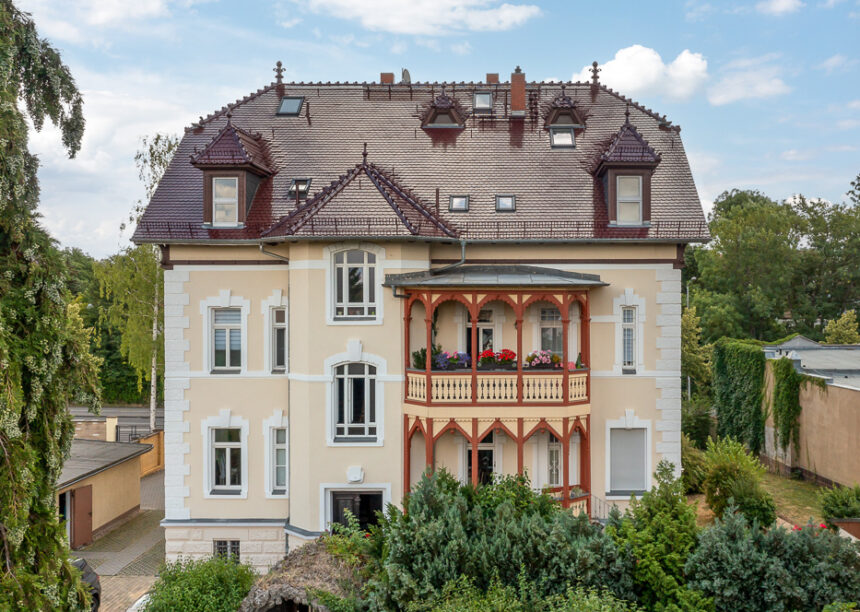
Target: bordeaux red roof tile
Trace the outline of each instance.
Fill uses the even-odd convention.
[[[607,149],[600,157],[600,164],[614,164],[612,163],[655,165],[660,162],[661,156],[648,143],[630,122],[628,116],[626,121],[612,139]]]
[[[242,166],[249,167],[261,174],[268,175],[273,173],[272,164],[267,151],[268,147],[259,133],[253,134],[234,126],[228,117],[228,122],[202,151],[191,156],[191,164],[197,167],[235,167]]]
[[[597,240],[689,242],[710,238],[678,129],[659,115],[602,86],[567,84],[565,94],[587,120],[585,129],[576,131],[576,149],[552,149],[540,112],[561,94],[560,84],[528,83],[529,110],[524,121],[509,120],[510,85],[482,84],[446,84],[445,95],[470,112],[474,91],[492,91],[495,104],[491,114],[470,114],[461,130],[422,129],[419,114],[442,93],[439,84],[386,85],[374,84],[273,84],[204,119],[188,130],[135,232],[134,241],[162,243],[192,241],[283,240],[288,223],[301,221],[294,238],[371,237],[453,240],[443,227],[453,231],[459,239],[498,241],[531,240],[589,241]],[[212,142],[226,126],[228,111],[233,125],[249,134],[262,133],[273,174],[261,182],[242,229],[204,228],[202,173],[188,158]],[[652,176],[652,215],[650,228],[609,228],[600,183],[592,172],[616,136],[617,145],[611,154],[631,155],[626,146],[639,146],[638,160],[652,154],[661,156]],[[366,141],[375,163],[371,167],[410,194],[407,200],[385,185],[381,191],[362,170],[336,198],[309,194],[309,202],[300,207],[287,194],[292,178],[312,178],[312,188],[341,180],[342,169],[354,167]],[[306,99],[299,116],[276,115],[283,95],[302,96]],[[495,212],[496,194],[516,194],[516,212]],[[470,195],[469,212],[448,212],[450,195]],[[325,200],[325,204],[312,216],[300,209]],[[438,188],[442,205],[437,215],[434,205]],[[622,129],[628,105],[630,129]]]

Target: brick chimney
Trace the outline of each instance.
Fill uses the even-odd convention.
[[[394,84],[394,73],[388,72],[381,72],[380,75],[380,84]]]
[[[499,74],[497,73],[487,73],[486,76],[486,83],[489,84],[499,84]]]
[[[511,75],[511,96],[510,109],[512,118],[524,118],[526,109],[526,86],[525,75],[518,65],[515,70]]]

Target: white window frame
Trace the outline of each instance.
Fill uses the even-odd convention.
[[[211,416],[201,421],[201,434],[203,438],[203,472],[205,476],[202,480],[204,498],[211,499],[246,499],[248,487],[248,420],[232,413],[231,409],[224,409],[216,416]],[[215,489],[214,484],[214,429],[234,429],[240,429],[241,465],[240,472],[241,483],[234,493],[227,493],[225,489]]]
[[[610,495],[611,473],[611,429],[645,429],[645,455],[643,463],[643,470],[645,486],[643,492],[649,490],[651,486],[652,462],[653,449],[652,444],[652,427],[651,420],[637,417],[633,409],[626,409],[623,418],[606,421],[605,430],[605,478],[606,500],[628,500],[631,495]]]
[[[360,340],[348,340],[347,345],[347,351],[330,356],[324,361],[324,371],[326,375],[318,379],[325,383],[326,403],[326,445],[332,447],[380,447],[384,445],[385,403],[384,391],[386,383],[394,382],[402,385],[404,379],[403,375],[388,374],[386,360],[380,356],[363,351],[363,346]],[[376,442],[343,441],[334,442],[335,424],[335,416],[337,411],[334,374],[336,367],[349,362],[362,362],[376,367],[376,419],[377,429]]]
[[[272,345],[271,349],[272,371],[286,372],[287,366],[287,313],[286,307],[277,307],[272,309],[271,326],[271,341]],[[277,338],[279,330],[283,330],[284,339],[283,342],[283,354],[278,356],[278,345]],[[284,321],[278,322],[277,314],[282,312]],[[284,362],[278,365],[279,358]]]
[[[391,503],[391,482],[387,483],[321,483],[319,504],[320,513],[319,530],[324,531],[330,528],[333,521],[332,493],[346,492],[371,493],[382,493],[382,506],[384,510],[387,505]]]
[[[326,289],[326,321],[328,325],[379,325],[383,324],[384,298],[383,288],[385,263],[385,249],[371,243],[349,242],[351,243],[342,243],[324,248],[324,255],[328,261]],[[374,254],[376,259],[375,268],[375,298],[376,314],[368,317],[348,317],[335,315],[337,271],[335,261],[336,254],[351,250],[361,250]]]
[[[239,199],[238,177],[215,176],[217,177],[211,177],[212,209],[212,227],[235,227],[239,225],[239,208],[240,204]],[[217,222],[215,218],[216,214],[216,206],[219,202],[219,198],[216,197],[215,188],[216,181],[233,181],[236,191],[236,199],[230,203],[235,204],[235,212],[233,221],[223,222]],[[224,204],[226,199],[222,198],[220,203]]]
[[[570,361],[575,361],[580,351],[579,342],[580,308],[578,301],[570,305],[569,315],[568,338],[568,353]],[[552,304],[548,302],[540,302],[532,304],[528,307],[527,311],[528,322],[530,323],[532,332],[531,340],[532,350],[541,350],[541,328],[542,324],[541,317],[541,310],[548,307]],[[524,344],[524,356],[528,353]]]
[[[540,350],[552,350],[543,348],[543,329],[557,329],[559,334],[561,347],[561,351],[552,351],[558,355],[563,355],[564,342],[563,333],[563,324],[560,310],[554,306],[542,306],[538,312],[539,322],[538,339],[540,344]],[[554,309],[558,315],[558,319],[545,319],[544,316],[545,311],[549,311]]]
[[[216,376],[220,375],[227,376],[245,375],[247,370],[248,340],[248,331],[247,319],[250,312],[250,301],[240,296],[232,295],[231,289],[221,289],[218,296],[211,296],[201,300],[199,305],[203,329],[202,338],[202,354],[204,358],[204,371],[210,376]],[[214,318],[213,311],[218,308],[230,308],[235,307],[241,309],[241,346],[242,362],[238,370],[214,369],[214,337],[213,324]]]
[[[493,110],[494,102],[494,97],[492,91],[475,91],[473,95],[473,111],[480,114],[483,113],[488,113]],[[489,96],[489,105],[478,105],[478,96]]]
[[[632,175],[618,174],[616,177],[615,195],[616,195],[616,225],[633,226],[642,225],[643,221],[643,202],[644,196],[643,192],[644,186],[643,177],[640,175]],[[639,193],[638,197],[622,197],[620,194],[620,180],[629,178],[634,178],[638,180],[639,189]],[[638,205],[638,217],[636,221],[621,221],[620,216],[621,203],[634,203]]]
[[[629,376],[638,375],[645,375],[644,352],[645,337],[644,332],[644,324],[646,320],[646,300],[635,293],[632,288],[625,288],[622,294],[613,299],[613,314],[612,318],[615,322],[615,361],[613,367],[613,375],[625,375]],[[635,355],[636,363],[635,368],[624,368],[623,363],[623,311],[624,307],[635,307]]]
[[[274,410],[271,417],[263,421],[262,428],[262,433],[265,444],[265,455],[264,464],[266,488],[265,490],[266,498],[284,499],[289,497],[290,485],[290,439],[289,420],[286,414],[281,410]],[[276,493],[280,488],[275,486],[275,472],[276,464],[275,459],[276,449],[280,446],[276,443],[275,434],[278,429],[286,429],[286,441],[285,445],[286,451],[286,482],[282,493]]]
[[[333,437],[335,444],[354,442],[374,443],[378,434],[378,399],[377,370],[372,363],[360,362],[344,362],[334,367],[334,380],[332,393],[334,398],[332,421],[334,426]],[[352,400],[352,387],[348,381],[362,377],[365,381],[364,388],[365,416],[363,424],[349,424],[349,413]],[[337,415],[338,409],[338,380],[344,380],[343,388],[346,395],[344,399],[344,422],[342,426],[338,421]],[[364,371],[362,375],[351,374],[349,370],[352,365],[363,365]],[[363,427],[366,432],[362,435],[347,433],[350,427]],[[344,433],[337,432],[338,427],[343,427]],[[371,428],[375,429],[374,433],[368,433]],[[373,412],[373,420],[370,416],[371,408]],[[338,373],[342,368],[343,374]]]
[[[638,344],[636,330],[637,332],[637,310],[635,306],[624,306],[621,311],[622,315],[621,327],[622,337],[622,371],[636,374],[636,359]],[[626,338],[628,331],[630,336],[630,351],[628,356]],[[630,315],[628,320],[627,314]]]
[[[284,291],[280,289],[275,289],[269,298],[262,301],[260,311],[264,319],[263,352],[264,373],[279,376],[287,374],[289,370],[289,314],[288,300]],[[274,311],[281,308],[285,310],[285,352],[284,359],[286,365],[282,368],[275,368],[275,318]]]
[[[211,329],[212,340],[211,345],[211,370],[214,372],[233,372],[242,370],[245,359],[243,347],[243,330],[241,309],[234,307],[220,307],[212,309],[212,314],[211,318],[212,322]],[[215,353],[217,349],[215,338],[219,330],[225,332],[225,366],[217,366]],[[238,312],[239,318],[239,323],[217,323],[216,318],[218,311],[234,310]],[[240,355],[238,364],[231,364],[230,358],[232,340],[234,333],[239,333],[239,345]]]
[[[241,466],[245,459],[241,441],[241,430],[238,428],[210,428],[212,456],[210,479],[212,494],[236,494],[240,493],[243,485],[242,481]],[[219,450],[225,450],[225,484],[218,484],[216,480],[216,468],[217,464],[216,455]],[[229,482],[233,466],[231,456],[233,449],[239,449],[239,477],[240,481],[237,485]],[[237,441],[217,441],[217,433],[220,431],[231,431],[229,430],[237,431],[239,438]]]
[[[576,142],[574,128],[571,126],[566,124],[556,125],[550,125],[549,132],[551,149],[576,149]],[[555,141],[555,135],[562,132],[569,133],[571,140],[571,144],[557,144]]]
[[[551,438],[547,441],[547,466],[546,481],[548,487],[555,487],[562,486],[563,474],[563,450],[561,441],[557,439],[553,442]],[[556,467],[556,481],[552,480],[552,454],[557,452]]]
[[[468,212],[470,207],[470,195],[450,195],[449,198],[449,212]],[[463,201],[465,205],[464,207],[454,207],[454,199]]]

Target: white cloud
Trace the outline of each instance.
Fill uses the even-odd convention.
[[[500,31],[514,28],[541,14],[539,6],[528,4],[510,4],[506,2],[499,4],[498,0],[414,0],[407,2],[400,0],[366,0],[359,2],[352,0],[309,0],[299,5],[315,12],[328,14],[335,17],[358,21],[365,29],[403,34],[434,36],[451,34],[460,31]]]
[[[820,6],[820,7],[829,9],[833,8],[844,1],[845,0],[826,0],[818,5]]]
[[[458,55],[468,55],[472,49],[471,45],[467,40],[462,42],[453,44],[451,46],[451,51]]]
[[[836,71],[844,70],[858,63],[858,60],[854,59],[850,59],[841,54],[837,53],[823,61],[818,67],[819,69],[824,70],[827,74],[831,74]]]
[[[281,27],[288,29],[293,27],[297,25],[302,22],[302,18],[292,18],[290,19],[285,19],[280,22]]]
[[[600,81],[626,95],[637,96],[645,94],[662,94],[673,99],[682,100],[690,98],[704,83],[708,78],[707,61],[702,54],[684,50],[670,63],[666,64],[656,50],[638,44],[618,50],[613,59],[601,65]],[[585,66],[581,71],[573,75],[573,81],[589,81],[591,77],[590,66]]]
[[[713,13],[715,9],[710,3],[704,2],[699,2],[695,0],[688,0],[685,4],[685,20],[692,22],[703,21],[709,14]]]
[[[780,155],[780,159],[787,161],[803,161],[808,160],[814,157],[814,153],[809,150],[804,150],[790,149],[782,152]]]
[[[850,102],[846,105],[848,109],[856,110],[860,110],[860,99],[858,99]]]
[[[781,95],[788,93],[792,89],[781,79],[781,69],[774,62],[776,55],[770,54],[762,57],[738,60],[729,63],[723,68],[721,79],[709,88],[708,97],[711,104],[718,106],[746,99],[764,98]]]
[[[779,16],[795,12],[801,9],[805,4],[799,0],[765,0],[756,4],[756,9],[761,13]]]
[[[852,129],[860,127],[860,120],[854,119],[846,119],[837,122],[837,126],[841,129]]]

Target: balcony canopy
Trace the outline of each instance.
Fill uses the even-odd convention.
[[[520,265],[467,265],[408,273],[386,275],[384,286],[393,287],[511,287],[544,287],[589,288],[609,285],[600,279],[599,275],[573,272],[538,266]]]

